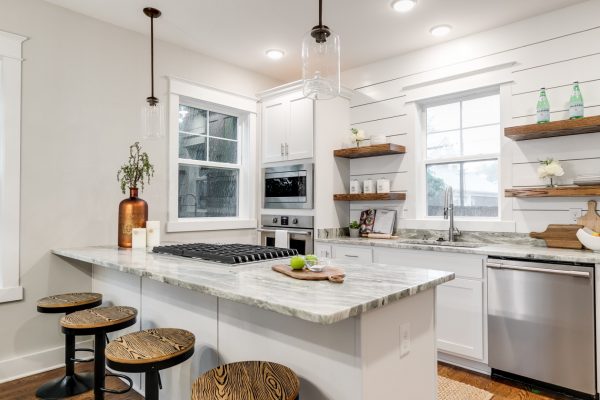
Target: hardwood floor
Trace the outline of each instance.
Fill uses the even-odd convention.
[[[486,376],[445,364],[440,363],[438,367],[439,375],[489,391],[495,395],[493,400],[565,400],[559,397],[534,393],[524,388],[520,388],[501,382],[495,381]],[[64,370],[58,369],[9,382],[0,385],[0,400],[36,400],[35,392],[40,385],[49,380],[62,376]],[[135,390],[122,395],[105,394],[105,399],[110,400],[144,400]],[[124,388],[125,384],[115,377],[107,377],[107,385],[112,388]],[[69,398],[75,400],[93,400],[93,395],[90,391],[81,395]],[[86,372],[91,370],[91,364],[81,364],[77,366],[77,372]]]
[[[493,400],[567,400],[567,398],[554,395],[538,393],[534,393],[525,387],[517,387],[511,384],[506,383],[493,380],[488,376],[480,374],[439,362],[438,369],[438,374],[445,377],[476,387],[487,391],[494,394]]]
[[[0,400],[33,400],[38,398],[35,395],[37,388],[47,381],[52,379],[61,377],[64,373],[63,369],[57,369],[9,382],[0,385]],[[143,396],[132,390],[127,393],[119,395],[106,393],[105,399],[110,400],[143,400]],[[107,377],[107,387],[117,389],[123,389],[127,387],[120,379],[113,377]],[[74,400],[93,400],[93,394],[91,391],[80,395],[68,398]],[[92,370],[91,363],[77,365],[76,372],[88,372]]]

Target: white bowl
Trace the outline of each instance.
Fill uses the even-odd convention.
[[[594,236],[590,233],[593,231],[588,228],[582,228],[577,231],[576,235],[580,242],[587,248],[595,252],[600,252],[600,237]]]

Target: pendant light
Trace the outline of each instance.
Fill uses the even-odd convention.
[[[322,23],[322,5],[323,0],[319,0],[319,24],[313,27],[311,31],[306,34],[303,40],[302,51],[303,73],[303,92],[306,97],[317,100],[331,99],[340,95],[340,39],[338,35],[333,33],[327,26]]]
[[[150,18],[151,59],[151,96],[146,98],[146,103],[142,110],[142,124],[143,130],[141,135],[145,138],[162,138],[165,134],[165,118],[164,107],[160,104],[159,100],[154,94],[154,19],[160,17],[162,13],[157,9],[148,7],[143,9],[144,14]]]

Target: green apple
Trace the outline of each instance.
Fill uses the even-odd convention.
[[[290,263],[291,268],[295,270],[301,270],[303,269],[305,265],[305,261],[303,257],[299,256],[295,256],[291,258]]]

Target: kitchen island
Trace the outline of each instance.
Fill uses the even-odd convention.
[[[271,266],[278,263],[287,263],[286,259],[235,265],[229,265],[152,253],[144,250],[126,250],[108,246],[53,250],[53,253],[76,265],[90,264],[94,290],[103,293],[106,303],[133,306],[140,311],[139,321],[131,330],[159,327],[176,327],[191,330],[196,336],[196,352],[193,358],[180,366],[161,372],[164,385],[161,397],[171,399],[185,399],[190,397],[190,385],[197,376],[221,363],[258,359],[279,362],[292,368],[301,378],[301,398],[312,400],[364,400],[385,398],[436,399],[435,287],[454,278],[453,273],[404,267],[400,265],[345,264],[346,278],[344,284],[295,280],[271,270]],[[133,375],[138,391],[141,383],[140,377]]]

